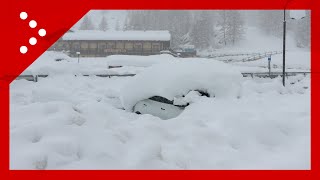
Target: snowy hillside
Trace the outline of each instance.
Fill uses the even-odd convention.
[[[282,51],[283,45],[283,40],[282,38],[264,34],[259,28],[251,26],[248,26],[243,37],[240,41],[233,45],[229,45],[225,47],[214,49],[210,51],[206,51],[200,52],[200,55],[205,55],[219,53],[255,53],[273,51]],[[286,46],[286,50],[291,51],[306,51],[307,49],[297,47],[294,38],[293,38],[291,33],[290,32],[287,36]]]

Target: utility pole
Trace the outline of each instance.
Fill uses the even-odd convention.
[[[271,53],[268,57],[268,64],[269,74],[270,79],[271,77]]]
[[[286,9],[288,4],[294,0],[287,0],[287,1],[284,7],[283,14],[283,71],[282,76],[283,86],[285,86],[285,77],[286,79],[285,75],[286,75],[285,69],[286,53]],[[305,12],[303,9],[303,13],[302,17],[300,12],[299,16],[300,14],[300,17],[291,17],[292,20],[293,19],[303,19],[305,16]],[[291,13],[289,15],[291,16],[292,10]]]
[[[284,8],[283,15],[283,74],[282,78],[283,86],[285,86],[285,63],[286,53],[285,55],[286,47],[286,11]]]

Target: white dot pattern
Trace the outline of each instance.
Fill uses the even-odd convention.
[[[31,20],[29,23],[29,25],[31,28],[35,28],[37,26],[37,22],[35,20]]]
[[[26,12],[21,12],[20,15],[20,19],[24,20],[27,19],[28,15]]]
[[[35,45],[37,43],[37,39],[33,37],[32,36],[29,40],[30,45]]]
[[[44,37],[46,34],[46,30],[44,29],[40,29],[38,32],[39,36]]]
[[[27,53],[28,49],[26,46],[21,46],[20,48],[20,52],[23,54]]]
[[[37,27],[37,22],[34,20],[30,20],[29,23],[29,27],[33,29]],[[29,44],[33,46],[37,44],[37,38],[33,37],[32,36],[29,40]],[[29,51],[28,50],[27,46],[21,46],[20,48],[20,52],[21,54],[25,54]],[[42,28],[38,30],[38,35],[42,37],[44,37],[46,34],[46,30]],[[20,19],[22,20],[26,20],[28,18],[28,14],[25,12],[21,12],[20,15]]]

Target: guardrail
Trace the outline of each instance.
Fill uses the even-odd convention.
[[[282,54],[283,51],[267,51],[269,52],[257,53],[231,53],[221,54],[209,55],[207,58],[227,57],[238,56],[248,56],[248,57],[243,58],[239,60],[231,59],[221,60],[224,62],[245,62],[258,60],[269,56],[271,55]]]
[[[271,51],[273,52],[268,52],[260,54],[255,55],[251,57],[244,58],[240,61],[244,62],[253,61],[268,57],[269,56],[278,54],[282,54],[283,51]]]
[[[258,53],[228,53],[224,54],[215,54],[207,56],[210,58],[224,57],[233,56],[249,56],[257,54]]]
[[[275,78],[280,76],[281,78],[283,75],[283,73],[281,72],[271,72],[270,76],[269,73],[270,72],[265,72],[253,73],[247,72],[249,73],[242,73],[243,77],[250,77],[254,78],[252,77],[267,78]],[[286,72],[285,75],[287,77],[291,76],[295,76],[299,74],[306,76],[311,74],[311,72]]]
[[[270,72],[245,72],[241,74],[244,76],[242,77],[249,77],[270,78],[274,78],[280,76],[282,77],[282,72],[272,72],[270,76],[269,73]],[[86,77],[90,76],[105,77],[109,78],[114,77],[131,77],[137,75],[135,74],[94,74],[92,75],[86,74],[82,75],[79,76],[82,76]],[[36,76],[30,75],[21,75],[17,77],[16,80],[23,79],[30,81],[38,82],[38,78],[45,78],[49,76],[50,75],[34,75]],[[290,76],[294,76],[300,74],[305,75],[303,76],[309,75],[312,73],[310,72],[286,72],[285,75],[286,77]],[[76,77],[80,75],[75,75],[75,77]]]

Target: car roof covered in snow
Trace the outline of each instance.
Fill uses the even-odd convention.
[[[61,38],[64,40],[131,40],[140,41],[138,40],[145,41],[170,41],[171,37],[169,31],[109,31],[89,30],[79,30],[72,32],[68,32]]]
[[[163,97],[171,101],[175,98],[188,94],[190,91],[197,90],[202,91],[213,97],[219,98],[224,97],[238,97],[242,78],[241,72],[236,68],[224,63],[214,60],[195,58],[190,58],[187,60],[179,60],[163,63],[153,65],[135,76],[120,90],[121,98],[120,97],[123,107],[130,112],[136,103],[142,100],[149,99],[150,97],[157,96]]]

